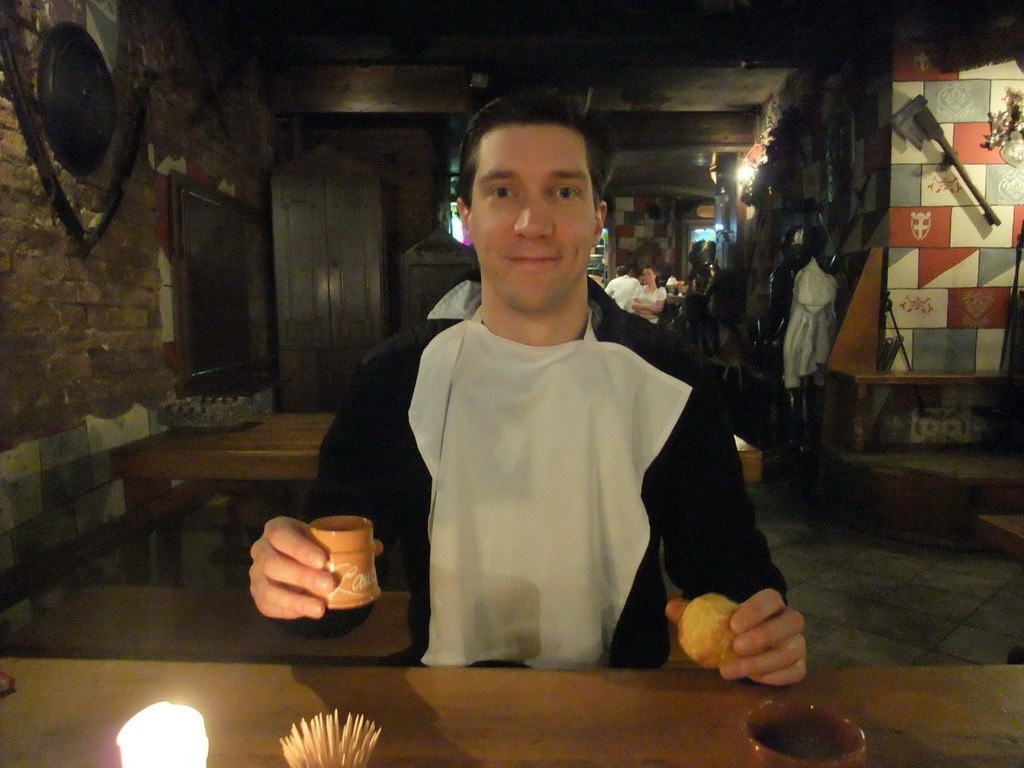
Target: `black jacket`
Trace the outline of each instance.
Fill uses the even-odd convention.
[[[665,569],[670,579],[687,597],[715,591],[739,601],[768,586],[784,592],[785,580],[772,563],[766,541],[755,527],[754,510],[745,488],[742,469],[715,376],[710,376],[680,337],[619,308],[592,280],[588,282],[597,339],[623,344],[653,366],[693,386],[692,393],[665,446],[646,472],[641,493],[653,534],[612,638],[608,661],[615,667],[658,667],[668,659],[670,637],[664,613],[666,593],[658,552],[663,546]],[[311,494],[309,514],[362,514],[374,521],[375,534],[387,547],[399,542],[410,589],[409,628],[413,643],[407,658],[418,660],[427,648],[429,620],[429,545],[427,534],[431,479],[419,453],[407,418],[422,352],[433,337],[457,321],[433,321],[392,337],[368,357],[357,373],[320,450],[318,479]]]

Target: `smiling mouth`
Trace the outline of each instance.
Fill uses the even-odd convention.
[[[559,259],[553,256],[519,256],[517,257],[509,257],[507,260],[510,266],[516,269],[527,271],[539,271],[550,267],[558,263]]]
[[[549,262],[559,260],[559,255],[553,251],[521,251],[508,254],[506,257],[509,261],[517,263],[526,262]]]

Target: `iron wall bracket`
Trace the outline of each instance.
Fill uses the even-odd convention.
[[[143,82],[135,88],[130,99],[131,117],[128,127],[127,140],[119,148],[118,156],[114,160],[111,180],[103,197],[102,211],[95,224],[87,229],[68,199],[41,135],[37,119],[31,107],[32,103],[25,89],[11,44],[9,30],[0,26],[0,59],[10,90],[17,120],[29,154],[39,174],[44,191],[56,216],[63,224],[68,234],[76,243],[75,255],[85,258],[101,237],[111,222],[123,196],[123,184],[130,177],[141,140],[151,87],[156,75],[148,72],[143,76]]]

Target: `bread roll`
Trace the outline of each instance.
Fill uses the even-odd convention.
[[[707,593],[692,600],[687,604],[678,625],[678,636],[680,644],[687,656],[700,666],[707,668],[718,668],[724,663],[736,657],[732,645],[735,635],[730,626],[730,618],[739,605],[726,597],[716,593]]]

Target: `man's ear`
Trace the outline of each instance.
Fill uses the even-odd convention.
[[[461,197],[456,199],[457,208],[462,226],[464,239],[467,243],[472,244],[471,221],[471,211],[470,207],[466,205]]]
[[[606,202],[602,200],[595,209],[595,217],[594,246],[596,247],[600,240],[604,228],[604,224],[608,210],[608,206]]]

